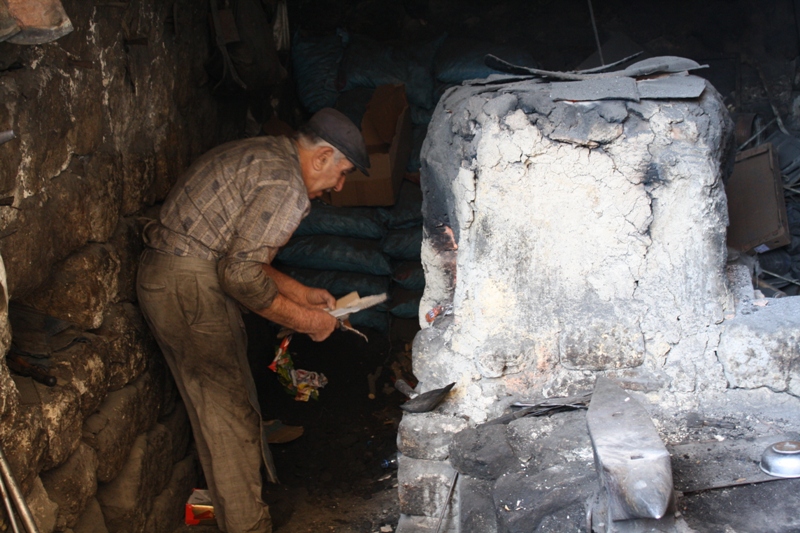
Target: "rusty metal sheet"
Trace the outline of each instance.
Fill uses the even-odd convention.
[[[796,433],[768,436],[747,440],[729,440],[692,443],[669,446],[668,449],[671,455],[675,490],[689,492],[764,482],[780,479],[765,473],[759,467],[761,455],[767,447],[777,442],[799,439],[800,435]]]

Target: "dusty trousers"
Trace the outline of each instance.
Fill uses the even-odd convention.
[[[137,292],[140,306],[170,368],[188,412],[201,463],[211,495],[220,529],[229,533],[271,533],[272,527],[268,509],[261,496],[262,483],[260,468],[264,460],[271,465],[268,449],[262,445],[261,420],[256,401],[254,405],[255,389],[246,356],[246,331],[237,304],[220,289],[215,262],[191,257],[180,257],[147,249],[142,255],[137,278]]]

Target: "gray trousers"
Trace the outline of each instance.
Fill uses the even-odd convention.
[[[264,440],[256,393],[246,356],[246,334],[238,305],[220,289],[215,262],[196,258],[180,257],[147,249],[142,255],[138,271],[137,288],[139,304],[171,370],[188,412],[200,460],[208,485],[220,529],[229,533],[269,533],[273,530],[268,508],[262,499],[261,463],[266,463],[270,477],[274,479],[274,467]]]

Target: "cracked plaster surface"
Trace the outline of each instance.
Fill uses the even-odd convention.
[[[454,316],[421,333],[428,341],[439,335],[438,352],[419,357],[415,348],[415,374],[432,388],[451,381],[459,382],[452,411],[479,421],[493,416],[515,398],[567,395],[592,386],[597,373],[629,379],[662,405],[698,405],[697,395],[723,403],[729,387],[763,387],[795,394],[800,387],[796,369],[785,364],[768,376],[735,372],[753,359],[729,333],[752,326],[722,323],[731,301],[725,276],[727,208],[723,184],[731,122],[717,93],[710,86],[698,101],[592,102],[588,103],[550,102],[545,84],[514,83],[497,90],[466,86],[449,91],[439,103],[422,153],[426,227],[423,255],[427,284],[420,313],[438,304],[452,304]],[[451,227],[459,245],[452,274],[443,272],[430,228]],[[783,333],[776,333],[786,345],[797,345]],[[718,345],[729,355],[717,356]]]

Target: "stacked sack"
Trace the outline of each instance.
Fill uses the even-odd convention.
[[[419,186],[409,181],[404,181],[394,206],[387,210],[387,233],[382,242],[382,252],[392,259],[392,277],[390,311],[393,316],[402,319],[418,319],[420,301],[425,284],[424,273],[420,258],[422,238],[422,193]]]
[[[352,315],[350,319],[353,326],[370,328],[388,334],[391,316],[417,319],[420,300],[424,286],[424,276],[420,260],[422,232],[421,193],[419,186],[410,182],[404,182],[395,205],[391,208],[333,207],[318,201],[312,202],[311,211],[297,229],[292,238],[276,257],[275,267],[304,284],[328,290],[334,297],[339,298],[354,291],[363,297],[387,292],[390,298],[387,303]]]

